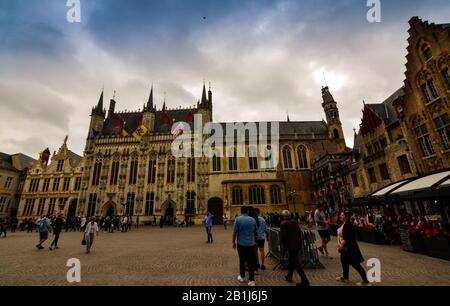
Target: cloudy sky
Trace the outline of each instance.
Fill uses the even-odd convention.
[[[154,83],[156,105],[161,108],[165,91],[168,108],[193,105],[200,97],[203,80],[212,81],[215,121],[284,121],[288,111],[291,120],[322,120],[321,89],[325,79],[339,105],[348,145],[352,145],[353,128],[359,125],[363,100],[370,103],[380,103],[403,84],[408,20],[415,15],[435,23],[450,23],[450,4],[448,0],[382,0],[381,23],[368,23],[366,17],[368,10],[365,0],[81,0],[81,23],[68,23],[66,0],[0,0],[0,151],[11,153],[22,152],[35,157],[45,146],[56,151],[68,133],[70,149],[81,154],[84,147],[92,106],[96,104],[103,86],[107,102],[116,90],[117,110],[135,110],[140,109],[148,97],[150,86]]]

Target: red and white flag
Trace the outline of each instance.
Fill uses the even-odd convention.
[[[179,135],[183,134],[183,133],[185,126],[182,122],[179,122],[174,124],[173,123],[171,133],[174,137],[178,137]]]

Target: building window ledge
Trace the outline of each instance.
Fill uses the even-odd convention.
[[[426,106],[428,106],[432,104],[441,99],[440,95],[439,97],[436,98],[426,103]]]
[[[436,156],[436,154],[433,154],[422,158],[423,160],[427,160],[433,158],[437,157]]]

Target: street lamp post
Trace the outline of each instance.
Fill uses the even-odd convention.
[[[288,197],[288,201],[289,199],[292,200],[293,208],[294,206],[294,211],[295,215],[297,214],[295,204],[295,200],[294,195],[295,197],[296,192],[294,189],[293,191],[289,193]]]

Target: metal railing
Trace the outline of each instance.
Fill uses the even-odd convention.
[[[301,232],[301,242],[300,244],[301,248],[299,252],[299,257],[302,267],[307,268],[322,268],[323,266],[320,262],[318,253],[315,245],[316,237],[314,232],[310,230],[302,229]],[[269,241],[269,251],[266,257],[272,257],[279,262],[274,266],[274,270],[278,268],[282,268],[286,269],[288,266],[288,253],[281,243],[280,238],[280,228],[269,228],[267,232],[268,237]]]

